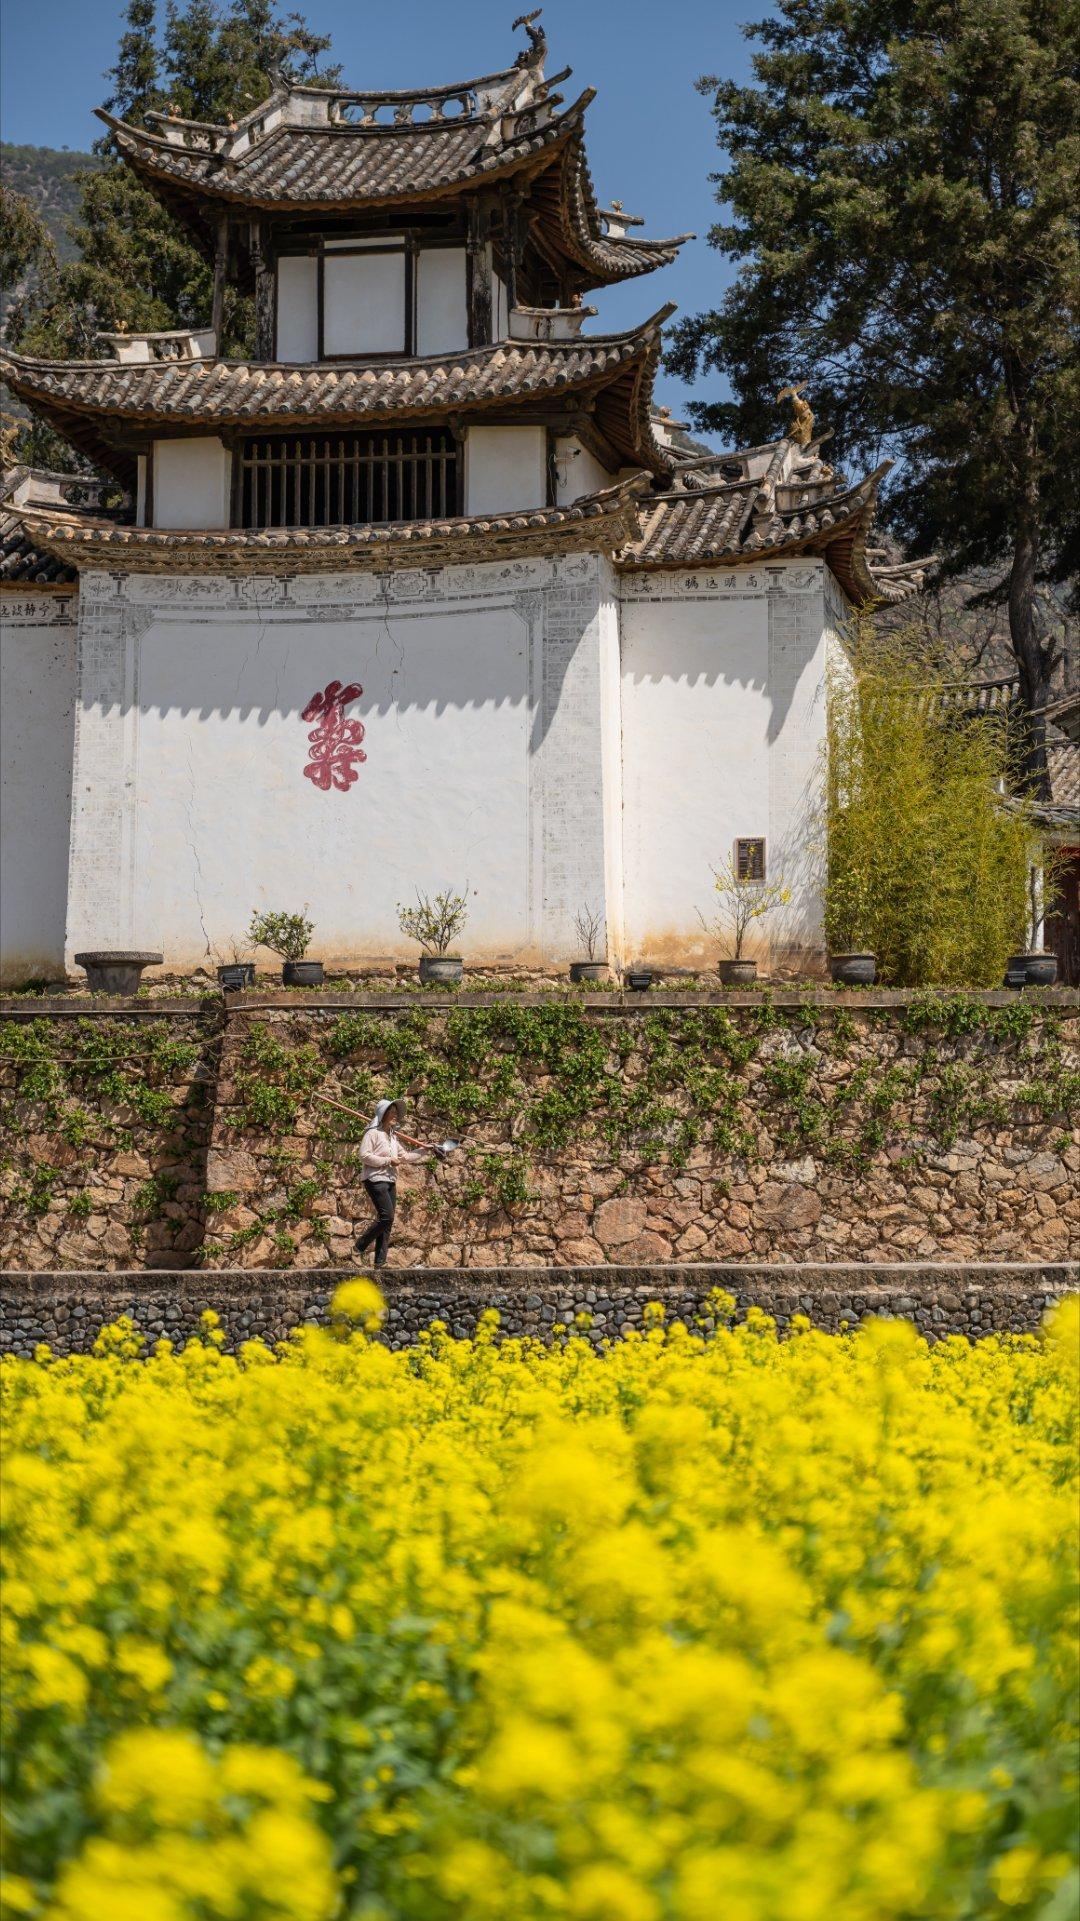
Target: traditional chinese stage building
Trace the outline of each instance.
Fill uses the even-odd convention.
[[[813,969],[821,956],[818,799],[827,658],[852,610],[918,584],[910,569],[873,570],[868,548],[878,474],[847,484],[803,429],[759,448],[709,454],[651,405],[666,307],[622,334],[589,333],[588,293],[671,264],[681,242],[644,239],[635,220],[597,205],[583,146],[589,90],[568,105],[530,22],[530,47],[510,69],[449,87],[379,94],[279,83],[238,125],[210,126],[162,116],[147,130],[107,120],[120,155],[215,261],[215,307],[204,332],[103,337],[103,358],[64,364],[5,353],[1,369],[12,390],[128,494],[122,510],[91,484],[17,470],[0,516],[5,740],[4,977],[58,976],[81,948],[159,948],[177,971],[227,957],[255,908],[308,909],[319,956],[340,966],[408,956],[395,908],[421,891],[470,884],[466,953],[473,963],[556,967],[578,951],[573,919],[585,903],[606,918],[609,959],[712,960],[697,914],[712,901],[712,869],[746,839],[793,898],[769,930],[776,962]],[[253,362],[217,356],[229,282],[254,292],[258,339]]]

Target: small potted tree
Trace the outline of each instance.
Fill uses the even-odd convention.
[[[757,960],[744,956],[743,949],[751,928],[779,906],[787,904],[791,896],[782,876],[775,882],[741,878],[735,862],[730,859],[712,872],[719,906],[711,921],[699,912],[699,918],[707,931],[733,951],[718,961],[718,973],[723,984],[728,986],[749,985],[757,979]]]
[[[468,916],[468,882],[461,894],[456,894],[449,888],[431,898],[417,891],[416,907],[398,906],[399,925],[406,936],[417,941],[423,950],[419,964],[419,977],[422,984],[456,985],[462,979],[464,963],[461,956],[448,953],[451,943],[464,926]]]
[[[282,959],[282,982],[284,986],[320,986],[324,979],[323,963],[304,959],[313,931],[313,923],[303,915],[276,911],[253,914],[249,930],[249,939],[253,945],[266,947]]]
[[[607,961],[597,959],[597,950],[604,925],[604,916],[594,912],[586,903],[575,917],[575,929],[585,956],[570,963],[569,972],[571,981],[576,984],[601,981],[607,973]]]
[[[1012,987],[1054,985],[1058,969],[1057,955],[1043,948],[1036,948],[1034,944],[1045,924],[1046,917],[1054,911],[1060,896],[1060,863],[1056,853],[1048,857],[1042,869],[1032,863],[1028,871],[1028,897],[1032,947],[1025,952],[1012,954],[1008,958],[1005,984]]]

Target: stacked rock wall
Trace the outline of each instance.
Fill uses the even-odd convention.
[[[741,1321],[754,1306],[771,1315],[783,1332],[798,1314],[829,1333],[853,1327],[869,1316],[907,1317],[926,1338],[1033,1332],[1073,1279],[1064,1265],[942,1267],[907,1264],[799,1268],[744,1263],[735,1266],[641,1267],[487,1270],[481,1276],[431,1269],[387,1276],[384,1338],[393,1347],[406,1345],[439,1320],[456,1336],[471,1335],[482,1312],[497,1310],[502,1334],[551,1339],[567,1328],[596,1345],[648,1324],[655,1317],[654,1303],[695,1332],[713,1327],[718,1304]],[[184,1271],[134,1275],[67,1272],[7,1277],[0,1285],[0,1351],[30,1357],[41,1342],[57,1354],[91,1352],[102,1328],[126,1316],[145,1343],[165,1337],[178,1344],[206,1336],[202,1317],[209,1308],[218,1318],[228,1352],[252,1338],[271,1343],[290,1338],[299,1327],[328,1324],[338,1275],[331,1271]],[[714,1289],[730,1298],[719,1304]]]
[[[0,1036],[5,1115],[0,1192],[0,1264],[9,1269],[318,1268],[349,1265],[357,1229],[369,1219],[357,1154],[363,1124],[324,1099],[367,1113],[383,1093],[409,1095],[409,1128],[426,1138],[457,1137],[463,1145],[445,1164],[403,1176],[393,1265],[447,1269],[765,1261],[1060,1261],[1076,1250],[1077,1200],[1075,1010],[1063,996],[1032,1003],[999,996],[861,998],[818,993],[734,998],[490,995],[443,1001],[310,997],[136,1003],[123,1011],[9,1003]]]

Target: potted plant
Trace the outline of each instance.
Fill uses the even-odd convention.
[[[623,977],[626,986],[633,992],[644,992],[649,989],[655,976],[654,971],[643,964],[639,963],[626,969]]]
[[[826,892],[825,923],[830,978],[838,984],[851,987],[873,985],[876,978],[876,956],[866,943],[866,930],[872,923],[869,872],[866,862],[854,857],[849,846],[846,859],[842,850],[830,842],[829,878]]]
[[[139,989],[143,970],[148,966],[159,966],[164,962],[162,953],[137,950],[96,950],[74,954],[75,963],[85,969],[90,994],[100,993],[134,998]]]
[[[255,962],[241,958],[242,949],[239,942],[234,941],[230,944],[231,960],[217,965],[216,971],[218,983],[223,992],[242,990],[253,986],[255,977]]]
[[[740,877],[735,862],[730,859],[712,871],[719,907],[711,922],[699,912],[699,918],[706,930],[733,950],[718,962],[718,973],[723,984],[729,986],[753,984],[757,974],[757,960],[744,956],[743,949],[749,930],[778,906],[786,904],[792,898],[782,876],[774,883]]]
[[[586,903],[575,917],[575,929],[586,957],[570,962],[569,972],[571,981],[576,984],[600,981],[606,976],[607,962],[596,958],[596,951],[604,924],[603,916],[595,913]]]
[[[1029,950],[1009,955],[1004,985],[1015,988],[1053,985],[1057,978],[1058,965],[1057,956],[1044,948],[1035,948],[1034,943],[1045,923],[1046,916],[1055,910],[1060,891],[1060,873],[1057,858],[1047,858],[1042,871],[1034,863],[1028,869],[1028,893],[1032,946]]]
[[[266,947],[282,959],[282,982],[284,986],[320,986],[324,981],[323,963],[304,959],[313,930],[313,923],[302,914],[291,914],[279,911],[268,911],[263,913],[254,912],[247,936],[253,945]]]
[[[423,951],[419,962],[419,977],[422,984],[455,984],[461,981],[464,965],[462,957],[448,952],[451,943],[464,926],[468,916],[468,882],[461,894],[456,894],[449,888],[431,898],[417,891],[416,907],[398,906],[399,924],[403,933],[418,942]]]

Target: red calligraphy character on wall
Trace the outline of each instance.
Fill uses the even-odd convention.
[[[344,707],[363,692],[360,684],[331,680],[322,691],[317,691],[302,712],[301,720],[319,722],[309,734],[309,759],[303,774],[322,791],[329,791],[331,787],[343,792],[348,790],[358,779],[357,763],[364,762],[367,757],[361,746],[366,730],[360,720],[344,718]]]

